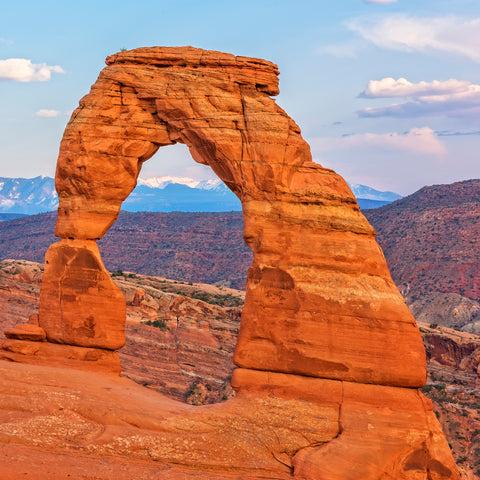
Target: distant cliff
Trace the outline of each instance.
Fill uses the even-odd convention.
[[[370,222],[378,232],[377,239],[385,254],[393,279],[406,299],[417,320],[449,326],[480,334],[480,180],[469,180],[446,185],[437,185],[426,187],[411,195],[381,208],[364,212]]]

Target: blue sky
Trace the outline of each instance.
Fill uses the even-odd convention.
[[[15,177],[53,176],[60,139],[70,113],[93,84],[104,65],[105,57],[123,48],[160,45],[172,46],[185,45],[268,59],[278,64],[280,71],[280,94],[277,101],[302,128],[303,135],[311,145],[314,160],[339,172],[349,181],[407,194],[425,185],[480,177],[480,2],[476,0],[365,0],[229,1],[82,1],[18,1],[3,3],[0,28],[0,176]],[[142,176],[167,175],[210,177],[210,171],[194,163],[183,145],[161,149],[144,167]]]

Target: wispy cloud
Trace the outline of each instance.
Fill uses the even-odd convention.
[[[480,131],[470,131],[464,132],[452,131],[448,131],[442,130],[444,131],[437,131],[435,132],[437,136],[441,137],[443,136],[447,137],[456,136],[476,136],[480,135]]]
[[[61,113],[60,111],[56,110],[41,109],[34,114],[39,117],[50,118],[59,116]]]
[[[383,4],[394,3],[398,0],[364,0],[364,3],[371,4]]]
[[[389,190],[405,194],[410,193],[424,185],[434,182],[439,183],[442,179],[446,169],[454,162],[460,172],[468,162],[462,154],[459,158],[452,159],[450,152],[451,142],[450,138],[444,137],[440,138],[430,127],[413,128],[406,132],[372,133],[361,133],[340,137],[318,138],[308,139],[310,144],[313,158],[320,164],[333,169],[351,182],[369,185],[382,190]],[[456,143],[467,144],[468,140]]]
[[[357,112],[361,117],[380,117],[384,116],[397,117],[410,117],[426,115],[442,115],[459,116],[470,115],[477,112],[480,107],[480,85],[454,79],[439,81],[412,83],[404,78],[394,79],[390,77],[377,81],[370,81],[367,87],[359,96],[365,98],[395,98],[402,97],[409,100],[403,103],[397,103],[386,106],[366,108]]]
[[[385,150],[400,151],[433,156],[441,157],[447,154],[447,150],[445,146],[437,137],[436,133],[430,127],[422,127],[418,128],[413,128],[407,132],[403,133],[394,132],[383,134],[368,133],[347,135],[342,137],[310,139],[310,142],[314,150],[322,152],[330,150],[364,148],[372,148]]]
[[[50,66],[45,63],[37,64],[33,64],[30,59],[16,58],[11,58],[4,60],[0,60],[0,80],[8,80],[20,82],[45,81],[50,80],[52,72],[57,73],[66,73],[60,66]]]
[[[460,81],[455,79],[451,79],[444,81],[435,80],[431,82],[422,81],[417,83],[413,83],[404,78],[395,79],[390,77],[377,81],[373,80],[369,82],[367,88],[359,95],[368,98],[408,97],[420,96],[432,96],[462,94],[476,91],[480,86],[474,85],[467,81]]]
[[[315,50],[318,55],[330,55],[335,57],[344,58],[352,58],[356,57],[358,53],[363,47],[358,41],[350,41],[352,42],[347,42],[329,45],[323,46]]]
[[[454,16],[438,17],[428,17],[418,18],[399,14],[376,18],[362,18],[349,21],[347,27],[378,47],[392,50],[414,52],[446,52],[467,57],[476,62],[480,62],[480,18],[463,18]]]

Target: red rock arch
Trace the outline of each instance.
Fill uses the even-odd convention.
[[[235,360],[239,367],[386,385],[421,386],[425,380],[425,354],[415,323],[390,277],[385,260],[374,238],[375,232],[362,215],[346,182],[332,171],[312,162],[308,144],[302,138],[298,126],[270,97],[278,93],[277,67],[270,62],[192,48],[144,48],[107,57],[107,66],[73,114],[64,134],[57,165],[56,186],[60,198],[56,235],[64,239],[49,251],[47,273],[42,291],[40,321],[51,341],[112,349],[120,347],[123,341],[124,309],[121,298],[105,272],[94,241],[101,238],[115,220],[122,203],[135,186],[142,165],[159,147],[177,142],[185,143],[196,161],[210,166],[242,201],[245,226],[244,238],[256,257],[248,274],[247,295]],[[105,308],[107,298],[113,303]]]
[[[56,175],[56,186],[60,200],[56,233],[62,240],[49,248],[41,292],[39,320],[50,342],[114,350],[124,345],[125,301],[103,266],[96,244],[116,219],[123,199],[133,190],[142,165],[159,147],[177,142],[186,143],[195,161],[209,165],[242,201],[245,228],[244,237],[255,256],[248,273],[247,292],[235,358],[238,367],[231,381],[239,397],[213,409],[182,411],[171,421],[172,412],[157,422],[159,445],[184,441],[184,433],[175,429],[175,420],[214,426],[180,454],[167,447],[158,458],[166,462],[207,465],[279,472],[275,478],[332,479],[431,478],[459,479],[445,440],[429,404],[416,388],[426,383],[425,353],[415,322],[392,280],[371,226],[367,223],[345,181],[332,171],[312,162],[308,144],[302,138],[298,126],[270,97],[278,93],[277,67],[270,62],[191,48],[156,48],[135,49],[108,57],[107,66],[72,116],[61,143]]]

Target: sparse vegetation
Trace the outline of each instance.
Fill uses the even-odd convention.
[[[234,296],[230,293],[223,295],[216,294],[212,294],[202,291],[194,291],[190,296],[191,298],[200,300],[210,304],[228,307],[236,307],[240,306],[244,304],[243,298]]]
[[[161,319],[158,319],[153,321],[149,320],[142,322],[143,324],[157,328],[163,331],[167,331],[168,329],[168,327],[166,321]]]

